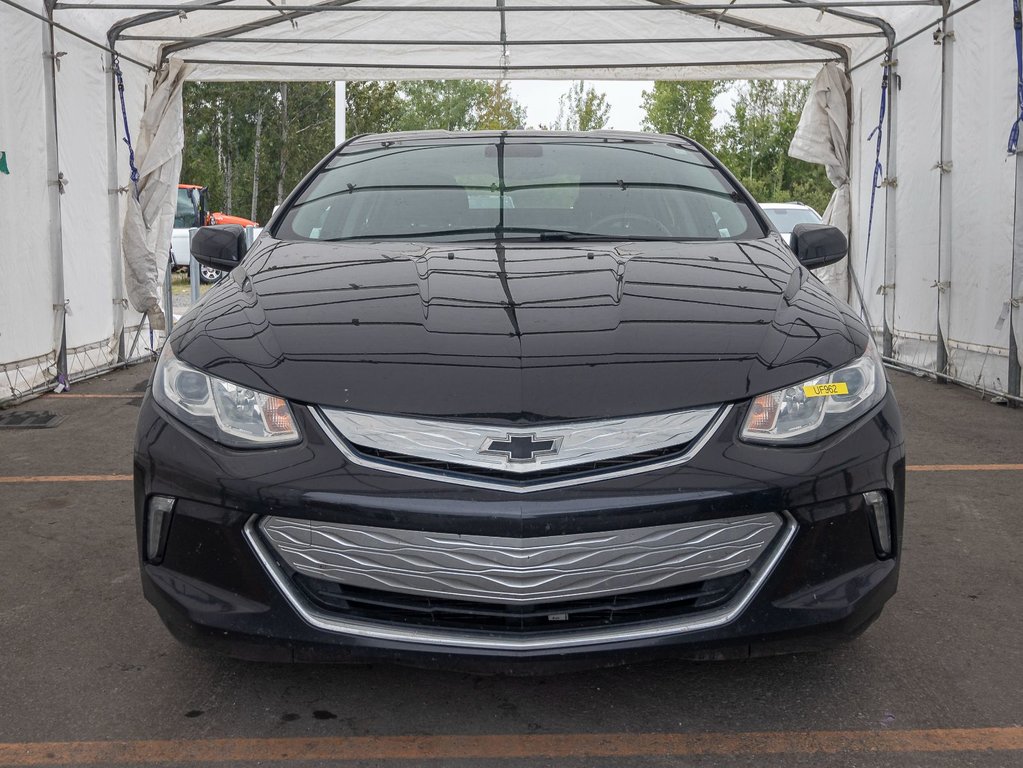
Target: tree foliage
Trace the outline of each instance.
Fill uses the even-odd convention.
[[[508,130],[524,128],[526,123],[526,109],[511,96],[508,84],[500,80],[487,84],[488,91],[483,108],[477,118],[476,128],[480,130]]]
[[[823,168],[788,156],[788,148],[797,126],[810,86],[808,82],[757,80],[734,84],[727,81],[671,82],[657,81],[651,90],[643,92],[644,129],[667,133],[681,133],[708,147],[740,180],[757,200],[764,202],[799,200],[823,212],[834,190]],[[736,97],[732,113],[722,125],[715,127],[717,115],[713,100],[730,88],[734,88]]]
[[[610,109],[605,93],[599,92],[592,86],[587,87],[584,81],[580,80],[573,83],[569,90],[560,97],[558,115],[553,126],[555,130],[585,131],[605,128],[609,117]]]
[[[790,157],[788,148],[797,126],[810,86],[808,82],[757,80],[740,84],[731,118],[720,131],[717,138],[716,154],[738,177],[756,199],[763,202],[800,200],[821,212],[825,208],[833,190],[823,167]]]
[[[644,129],[662,133],[681,134],[707,146],[713,146],[716,142],[716,134],[713,123],[717,115],[715,100],[730,84],[726,81],[656,81],[651,90],[642,92],[642,107],[645,113],[642,125]]]
[[[273,208],[334,145],[334,83],[279,83],[273,82],[217,83],[195,82],[184,86],[185,148],[181,181],[208,186],[211,209],[248,217],[254,210],[257,221],[266,222]],[[512,97],[506,83],[475,80],[393,82],[377,81],[347,83],[346,93],[346,134],[425,129],[470,130],[475,129],[508,130],[525,126],[526,110]]]
[[[256,220],[265,222],[282,194],[288,193],[298,182],[333,146],[333,83],[186,83],[184,92],[185,142],[181,181],[209,187],[210,209],[245,216],[252,214],[251,203],[255,190]],[[257,167],[256,144],[257,123],[260,127],[260,145]]]
[[[254,201],[257,221],[266,222],[273,208],[334,145],[334,83],[197,83],[185,84],[185,148],[181,181],[209,186],[211,209],[249,216]],[[698,82],[657,82],[643,94],[644,129],[687,135],[713,150],[760,201],[800,200],[822,211],[833,190],[822,167],[788,157],[787,151],[809,88],[808,83],[759,80],[733,85],[724,81]],[[507,83],[477,80],[348,82],[346,93],[347,134],[436,128],[454,130],[522,128],[526,123],[526,110],[511,96]],[[560,99],[556,129],[596,130],[607,125],[610,108],[605,94],[579,80]],[[716,127],[715,97],[731,86],[738,90],[733,112],[721,127]]]
[[[366,133],[387,132],[399,130],[403,114],[402,102],[399,92],[399,83],[383,81],[367,81],[363,82],[349,82],[346,86],[346,136],[353,136]]]

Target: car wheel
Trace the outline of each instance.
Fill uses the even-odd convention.
[[[216,283],[225,275],[224,271],[205,266],[200,266],[200,279],[202,283]]]

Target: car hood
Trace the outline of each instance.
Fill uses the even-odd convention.
[[[848,308],[796,262],[782,241],[774,236],[754,242],[575,244],[491,244],[331,243],[260,241],[239,268],[214,288],[176,327],[170,342],[179,358],[214,375],[299,402],[394,414],[521,421],[602,418],[737,401],[810,378],[855,358],[866,347],[866,331]]]

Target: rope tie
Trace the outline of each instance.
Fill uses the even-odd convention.
[[[887,96],[890,79],[890,63],[886,61],[883,66],[878,124],[867,136],[867,142],[875,140],[875,163],[872,182],[868,216],[868,225],[865,242],[863,279],[860,284],[866,284],[868,263],[876,200],[876,193],[885,183],[884,172],[881,157],[883,134],[883,127],[887,105]],[[867,310],[861,294],[860,303],[864,319],[870,321],[867,317]]]
[[[1018,145],[1020,129],[1020,125],[1023,120],[1023,17],[1021,13],[1020,0],[1013,0],[1013,19],[1017,66],[1017,101],[1018,115],[1010,130],[1007,149],[1009,154],[1016,154]]]
[[[134,191],[134,197],[137,202],[140,196],[139,187],[140,174],[135,163],[135,155],[131,137],[126,108],[125,90],[122,73],[119,63],[119,58],[115,55],[113,61],[113,70],[117,83],[125,135],[122,139],[128,148],[129,156],[130,177]]]

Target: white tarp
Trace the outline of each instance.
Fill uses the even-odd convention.
[[[814,116],[815,147],[800,147],[826,165],[837,192],[827,214],[838,223],[849,221],[849,274],[857,278],[871,323],[899,361],[934,368],[942,338],[951,374],[996,391],[1008,387],[1009,322],[1023,335],[1023,216],[1016,216],[1015,158],[1005,156],[1005,136],[1016,113],[1014,39],[1009,2],[951,0],[953,39],[935,41],[943,6],[864,0],[821,8],[758,0],[560,0],[556,5],[540,0],[458,0],[440,5],[418,0],[376,0],[372,3],[276,3],[263,9],[249,0],[174,2],[122,0],[80,0],[73,8],[57,4],[52,19],[88,41],[57,29],[55,35],[63,69],[51,74],[48,25],[18,10],[46,15],[44,0],[1,0],[0,27],[7,33],[0,54],[0,151],[7,150],[12,175],[0,177],[0,385],[13,376],[21,390],[52,378],[65,328],[70,350],[93,350],[91,358],[68,366],[79,371],[124,359],[126,330],[139,321],[126,297],[160,323],[159,282],[181,147],[180,80],[333,80],[468,77],[516,79],[596,79],[819,78],[806,120]],[[138,208],[129,195],[113,192],[130,184],[107,45],[113,38],[124,69],[128,118],[148,191]],[[890,186],[872,190],[875,150],[867,135],[877,125],[882,67],[891,34],[897,44],[881,159]],[[167,92],[153,96],[153,69],[170,64],[160,72]],[[848,79],[848,122],[841,117],[842,75]],[[70,181],[59,199],[53,182],[58,172]],[[942,80],[950,107],[942,121]],[[148,93],[147,126],[140,124]],[[1013,216],[1021,223],[1014,241]]]
[[[789,149],[790,156],[812,163],[824,165],[835,191],[823,215],[824,222],[838,227],[848,238],[851,221],[851,210],[848,143],[849,137],[848,80],[838,65],[829,63],[825,65],[815,79]],[[848,258],[834,264],[815,271],[835,294],[844,300],[849,299],[848,272]]]
[[[141,121],[136,158],[140,177],[138,182],[139,196],[137,201],[133,194],[129,197],[123,232],[123,247],[127,293],[133,307],[148,316],[151,327],[159,331],[166,327],[164,311],[161,307],[163,278],[171,242],[177,185],[179,180],[184,142],[181,92],[190,67],[179,60],[172,60],[163,71]]]
[[[111,239],[109,219],[112,196],[104,186],[102,195],[92,183],[93,179],[106,181],[110,163],[107,127],[107,100],[81,101],[74,96],[79,93],[102,93],[108,85],[105,56],[101,51],[57,29],[55,33],[55,48],[64,54],[56,81],[56,104],[59,169],[67,181],[61,200],[62,267],[66,308],[66,340],[69,375],[109,366],[117,360],[118,335],[111,306],[123,293],[115,282],[115,260],[109,257],[117,246]]]
[[[54,273],[51,210],[57,188],[48,186],[48,133],[46,104],[48,71],[42,64],[49,42],[45,26],[31,17],[0,5],[0,26],[5,32],[0,50],[0,152],[4,153],[8,173],[0,173],[0,403],[52,380],[60,331]]]

